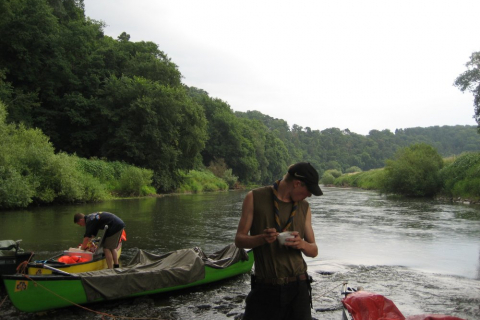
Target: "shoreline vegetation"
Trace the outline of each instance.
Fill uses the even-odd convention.
[[[369,190],[377,190],[383,194],[422,198],[430,198],[444,202],[471,204],[480,204],[480,152],[470,152],[464,153],[459,156],[441,159],[433,148],[424,144],[418,144],[399,150],[396,154],[394,160],[387,160],[384,168],[371,170],[363,172],[359,171],[342,174],[333,170],[327,170],[322,177],[323,184],[328,186],[343,187],[351,187]]]
[[[5,210],[57,204],[72,204],[151,195],[221,191],[269,184],[282,176],[290,164],[302,161],[310,162],[323,178],[322,184],[350,185],[408,197],[432,197],[443,195],[452,199],[480,199],[480,172],[478,165],[480,146],[480,127],[467,125],[397,128],[393,131],[372,129],[367,135],[356,134],[347,128],[312,129],[264,114],[254,109],[246,112],[236,111],[220,97],[213,97],[203,89],[185,85],[179,67],[158,44],[145,40],[134,42],[125,30],[116,38],[104,35],[105,22],[86,17],[83,1],[36,1],[18,0],[5,2],[0,14],[0,91],[0,210]],[[473,53],[466,72],[457,78],[455,85],[462,91],[471,91],[475,98],[475,120],[479,126],[479,53]],[[360,171],[368,172],[354,178],[349,175]],[[441,158],[456,155],[451,161]]]
[[[2,150],[0,157],[0,210],[66,203],[76,203],[97,202],[113,199],[131,197],[159,196],[153,184],[154,170],[142,168],[120,161],[109,161],[95,158],[87,159],[63,152],[56,152],[48,137],[40,130],[5,122],[7,114],[5,107],[0,102],[0,143]],[[434,147],[424,143],[417,143],[397,150],[392,159],[385,160],[385,168],[363,171],[358,167],[349,167],[344,173],[337,169],[324,170],[320,183],[340,187],[354,187],[378,191],[385,194],[421,198],[441,198],[459,202],[480,203],[480,152],[467,152],[455,157],[442,158]],[[223,191],[242,188],[239,177],[235,176],[224,161],[212,161],[208,167],[197,165],[197,170],[177,170],[178,181],[173,193],[193,193]]]
[[[149,196],[159,196],[153,184],[154,170],[142,168],[120,161],[111,161],[95,158],[87,159],[63,152],[56,153],[54,147],[49,138],[39,129],[26,128],[23,124],[18,125],[6,122],[7,114],[5,106],[0,101],[0,144],[2,148],[0,154],[0,210],[17,209],[38,206],[72,203],[100,202],[106,200]],[[179,187],[172,191],[178,193],[188,193],[218,191],[239,188],[238,178],[232,174],[232,170],[227,168],[224,162],[211,162],[209,169],[184,171],[178,169]]]
[[[2,143],[4,150],[0,172],[0,209],[15,209],[55,204],[97,202],[115,199],[127,199],[143,197],[158,197],[181,194],[224,191],[251,188],[256,185],[241,186],[238,179],[223,162],[212,163],[208,168],[186,172],[179,171],[179,187],[171,193],[157,193],[152,184],[153,171],[117,161],[108,161],[100,159],[87,159],[64,153],[55,153],[49,139],[39,130],[6,124],[0,111],[0,129],[3,133]],[[324,171],[320,181],[324,186],[347,187],[378,191],[383,194],[405,197],[428,198],[451,203],[480,204],[480,152],[468,152],[451,158],[442,158],[432,146],[420,143],[398,150],[393,159],[387,160],[384,168],[363,171],[357,167],[351,167],[344,173],[336,169]]]

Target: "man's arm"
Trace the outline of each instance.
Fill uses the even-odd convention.
[[[95,237],[98,232],[98,226],[97,228],[98,223],[95,221],[91,221],[87,224],[85,224],[85,230],[84,239],[82,243],[81,248],[82,250],[86,250],[88,244],[91,240],[91,239]]]
[[[239,222],[235,239],[235,245],[239,248],[253,248],[257,247],[266,243],[271,243],[275,241],[278,234],[275,228],[265,229],[263,233],[258,235],[253,236],[249,235],[249,232],[253,222],[253,214],[254,210],[253,197],[253,193],[250,191],[246,196],[243,203],[242,208],[242,214]]]
[[[86,237],[84,237],[83,243],[81,245],[81,250],[86,250],[87,246],[87,245],[91,239],[92,238]]]
[[[285,245],[301,250],[306,256],[311,257],[316,257],[318,254],[318,249],[315,240],[314,232],[312,227],[311,220],[311,211],[309,206],[306,216],[305,223],[305,228],[304,239],[300,239],[297,232],[294,239],[286,239]]]

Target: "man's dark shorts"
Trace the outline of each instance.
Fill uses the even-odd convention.
[[[243,320],[267,320],[271,319],[279,320],[283,319],[294,320],[312,320],[309,290],[307,281],[299,281],[297,282],[292,282],[286,285],[278,285],[256,284],[246,299],[246,307]]]
[[[109,249],[112,250],[116,249],[119,243],[121,235],[122,235],[123,229],[119,231],[111,236],[110,236],[106,238],[105,239],[103,246],[105,249]]]

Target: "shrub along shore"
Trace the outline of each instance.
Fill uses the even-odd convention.
[[[480,152],[465,153],[457,157],[451,157],[440,161],[433,148],[427,145],[417,144],[398,151],[393,160],[388,160],[384,168],[338,175],[332,179],[333,173],[326,172],[322,178],[322,182],[327,185],[333,185],[339,187],[354,187],[371,190],[377,190],[385,194],[393,194],[411,197],[424,197],[433,198],[441,201],[456,202],[470,204],[480,204]]]

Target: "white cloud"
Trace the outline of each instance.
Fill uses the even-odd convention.
[[[181,0],[153,1],[85,0],[86,16],[107,22],[106,34],[115,38],[124,31],[131,35],[131,41],[153,41],[178,65],[186,85],[198,87],[229,103],[234,111],[256,110],[273,117],[284,119],[289,123],[320,130],[335,127],[365,135],[373,128],[377,130],[439,125],[475,125],[472,94],[462,94],[453,84],[455,78],[465,70],[465,64],[473,51],[480,51],[479,31],[480,21],[477,17],[480,7],[480,1],[327,1],[261,1]]]

